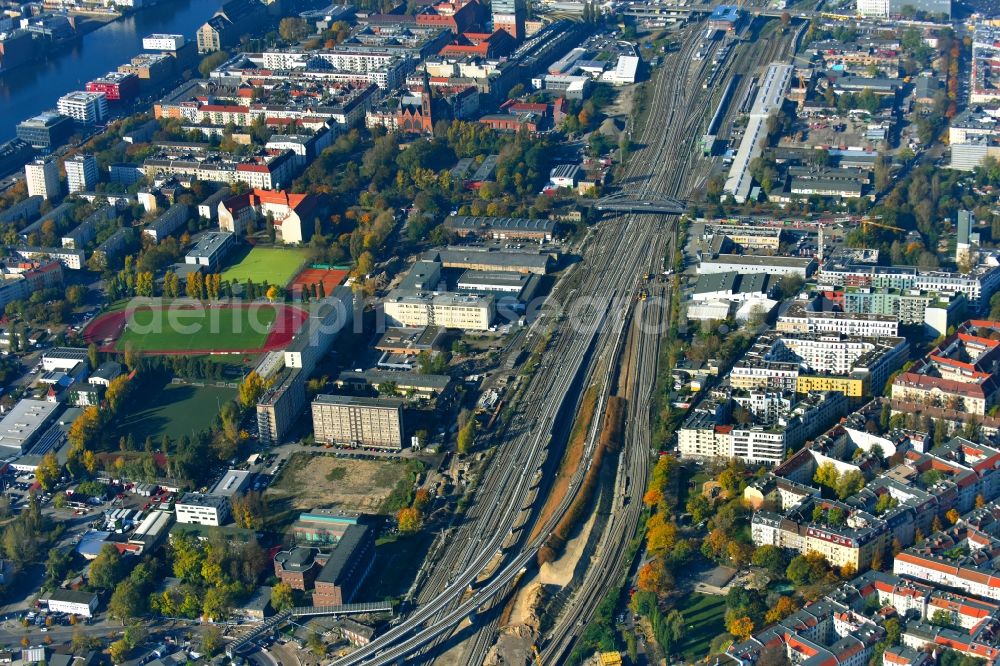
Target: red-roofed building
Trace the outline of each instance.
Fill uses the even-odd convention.
[[[265,218],[269,213],[274,222],[277,241],[288,244],[297,244],[307,242],[311,237],[316,226],[315,221],[320,218],[325,202],[321,196],[256,189],[247,193],[228,198],[220,203],[218,210],[220,230],[241,234],[245,231],[248,222],[260,216]]]
[[[516,41],[505,30],[498,30],[492,33],[463,33],[459,34],[439,51],[439,55],[455,57],[472,56],[491,59],[509,56],[516,49]]]
[[[476,31],[481,27],[486,16],[486,10],[475,0],[471,0],[467,2],[444,0],[421,10],[416,16],[416,25],[421,26],[445,28],[456,34]]]

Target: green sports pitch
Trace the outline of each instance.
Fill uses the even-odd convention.
[[[139,352],[217,352],[255,350],[264,348],[278,313],[279,306],[261,304],[251,307],[194,308],[189,311],[178,309],[162,309],[156,310],[138,309],[130,314],[117,342],[117,349],[122,350],[129,348]]]
[[[253,247],[240,260],[222,273],[222,280],[244,283],[248,278],[256,284],[262,284],[265,280],[268,284],[283,287],[288,284],[304,265],[307,257],[307,251],[303,249],[285,248],[269,248]]]

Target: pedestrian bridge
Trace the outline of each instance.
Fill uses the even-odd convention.
[[[375,602],[373,603],[359,603],[328,606],[316,606],[296,607],[282,612],[269,618],[226,646],[226,653],[230,658],[244,649],[249,648],[259,638],[275,630],[294,617],[306,617],[328,615],[342,615],[387,612],[391,613],[393,609],[392,604],[387,602]]]
[[[686,202],[664,195],[637,196],[629,193],[617,193],[594,200],[592,206],[595,210],[603,212],[628,213],[648,213],[678,215],[683,214],[686,210],[687,206]]]

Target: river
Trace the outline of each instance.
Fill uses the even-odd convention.
[[[142,51],[142,38],[152,33],[183,34],[187,40],[194,40],[197,29],[223,4],[224,0],[165,0],[164,2],[103,26],[83,36],[78,43],[68,47],[52,58],[18,68],[0,75],[0,142],[14,138],[17,123],[42,111],[55,108],[57,99],[69,91],[83,89],[87,81],[113,70]]]

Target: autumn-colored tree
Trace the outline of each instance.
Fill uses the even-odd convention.
[[[266,297],[270,302],[274,302],[278,297],[279,293],[279,289],[275,286],[271,285],[268,289],[266,293]]]
[[[637,576],[637,588],[643,592],[658,593],[663,583],[664,573],[663,562],[658,558],[654,558],[643,565],[639,570]]]
[[[946,517],[952,525],[957,524],[961,517],[959,513],[956,509],[952,508],[946,513]]]
[[[740,616],[726,619],[726,627],[727,631],[740,641],[748,639],[752,633],[754,628],[753,620],[748,616]]]
[[[881,550],[876,549],[872,556],[871,569],[877,571],[881,570],[883,566],[883,558]]]
[[[413,533],[419,531],[422,526],[422,514],[420,510],[414,507],[409,507],[400,510],[397,515],[397,519],[400,532],[407,533]]]
[[[840,577],[844,580],[849,580],[857,575],[857,568],[851,563],[846,563],[840,567]]]
[[[932,527],[931,525],[932,532],[937,532],[942,530],[943,526],[939,516],[935,516],[932,522]]]
[[[121,375],[110,381],[105,394],[105,396],[112,414],[117,413],[120,408],[126,404],[131,393],[132,389],[128,375]]]
[[[663,499],[663,492],[658,488],[649,488],[643,496],[643,501],[646,506],[650,508],[658,505]]]
[[[789,596],[781,595],[775,604],[765,615],[765,620],[768,624],[777,622],[790,615],[797,610],[797,606],[793,598]]]
[[[729,542],[729,538],[723,530],[716,528],[711,531],[703,541],[701,550],[703,554],[711,559],[719,559],[725,554]]]
[[[100,412],[97,406],[90,406],[85,409],[81,415],[74,420],[71,426],[67,437],[70,445],[74,448],[85,449],[90,448],[99,433],[100,427]]]
[[[673,548],[677,538],[677,525],[667,520],[664,512],[656,512],[647,522],[647,547],[651,555],[661,555]]]
[[[239,400],[241,405],[245,408],[250,407],[256,404],[257,400],[266,388],[265,382],[256,371],[252,371],[247,374],[239,385]]]
[[[277,613],[294,607],[294,598],[291,586],[283,582],[279,582],[271,588],[271,606]]]
[[[40,463],[35,472],[36,478],[43,490],[49,491],[59,479],[61,471],[61,467],[54,452],[50,451],[44,455]]]
[[[977,494],[975,501],[975,508],[982,508],[986,503],[984,496],[981,494]]]
[[[415,492],[413,506],[422,511],[429,503],[431,499],[431,496],[429,490],[425,488],[420,488]]]

